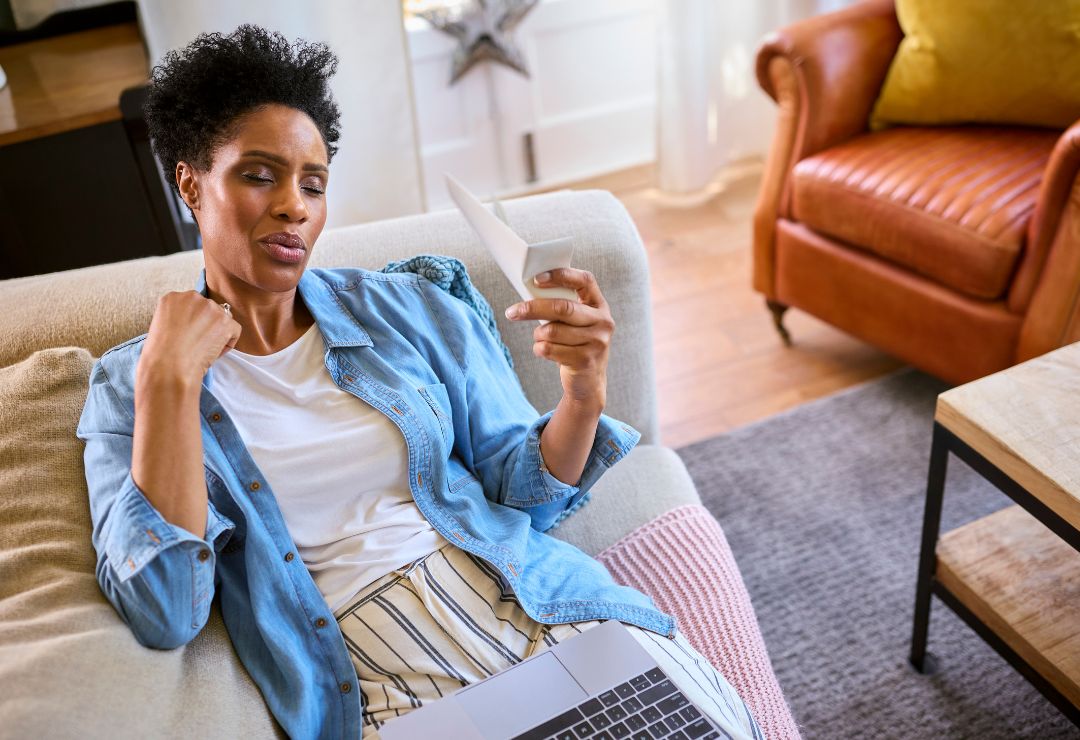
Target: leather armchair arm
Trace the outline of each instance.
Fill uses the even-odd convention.
[[[767,36],[757,54],[756,67],[759,84],[779,105],[777,127],[768,157],[754,219],[754,288],[774,298],[774,235],[776,218],[789,216],[787,179],[797,161],[865,131],[871,110],[902,36],[892,0],[868,0],[843,10],[807,19]]]
[[[1080,120],[1065,131],[1055,146],[1041,184],[1039,198],[1029,228],[1026,249],[1008,297],[1008,306],[1013,311],[1026,314],[1017,351],[1017,361],[1022,361],[1080,339]]]
[[[783,107],[785,98],[794,94],[800,120],[800,139],[796,161],[866,131],[869,114],[902,37],[892,0],[867,0],[840,11],[809,18],[766,36],[757,54],[756,73],[761,88]]]

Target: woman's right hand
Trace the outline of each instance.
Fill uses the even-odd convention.
[[[235,345],[241,333],[241,326],[224,312],[222,306],[195,291],[169,292],[159,298],[136,368],[135,408],[131,476],[133,482],[165,520],[183,528],[200,538],[205,537],[208,515],[208,491],[204,475],[199,406],[202,380],[212,363]]]
[[[213,362],[235,346],[241,334],[241,325],[225,313],[221,305],[192,290],[169,292],[159,298],[137,368],[137,373],[147,379],[176,381],[198,387]]]

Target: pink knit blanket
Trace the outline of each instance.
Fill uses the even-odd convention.
[[[660,609],[674,615],[688,641],[724,675],[748,705],[768,739],[787,740],[801,737],[773,671],[749,596],[723,531],[711,514],[701,505],[687,505],[672,510],[636,530],[597,556],[616,580],[650,595]]]

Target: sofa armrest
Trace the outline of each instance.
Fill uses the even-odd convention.
[[[1038,201],[1028,231],[1026,248],[1008,297],[1008,306],[1013,312],[1025,314],[1016,359],[1022,361],[1080,339],[1080,120],[1065,131],[1055,146],[1043,178]]]
[[[677,507],[701,503],[696,489],[680,457],[671,449],[655,445],[639,445],[608,471],[594,486],[587,504],[548,533],[566,541],[595,556],[638,528]]]
[[[762,88],[782,106],[784,96],[795,95],[801,125],[799,159],[838,143],[866,130],[869,114],[902,37],[892,0],[867,0],[840,11],[812,17],[768,35],[759,49],[756,62],[757,79]]]
[[[868,0],[843,10],[806,19],[767,36],[759,49],[756,62],[758,83],[778,104],[778,119],[754,215],[754,289],[775,298],[774,259],[775,226],[777,218],[790,216],[788,178],[793,167],[799,160],[866,131],[869,114],[902,37],[892,0]]]

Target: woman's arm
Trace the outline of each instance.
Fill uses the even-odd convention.
[[[626,455],[637,443],[641,434],[627,425],[603,414],[603,374],[563,372],[564,396],[556,409],[540,416],[527,399],[516,374],[504,357],[502,345],[475,309],[422,277],[419,284],[434,322],[432,333],[440,335],[452,355],[454,366],[441,366],[452,408],[456,454],[481,483],[488,500],[528,513],[536,530],[547,531],[586,500],[593,485],[609,467]],[[547,426],[554,421],[558,425],[551,431]],[[572,392],[564,392],[569,383]],[[574,486],[562,481],[574,480]]]
[[[171,377],[169,373],[152,370],[141,361],[138,366],[135,395],[135,415],[131,473],[134,483],[164,519],[202,538],[206,532],[208,495],[203,470],[203,453],[200,427],[199,404],[201,384]]]
[[[208,495],[203,470],[203,452],[200,427],[199,404],[202,380],[213,361],[235,344],[240,334],[240,326],[215,303],[194,291],[168,293],[159,300],[136,372],[134,436],[131,473],[134,483],[163,518],[201,538],[206,532]]]
[[[215,552],[224,544],[235,525],[207,503],[208,532],[202,538],[164,519],[132,479],[134,407],[133,390],[129,381],[114,387],[111,377],[132,378],[134,357],[105,354],[95,365],[90,378],[90,387],[76,435],[86,442],[84,457],[91,517],[93,522],[92,540],[97,556],[95,573],[101,589],[142,645],[166,650],[188,643],[201,629],[207,619],[214,592]]]
[[[167,650],[187,643],[205,626],[214,592],[215,554],[235,525],[218,513],[208,499],[203,465],[199,415],[200,345],[227,344],[240,332],[216,305],[194,294],[171,294],[160,301],[148,336],[142,343],[136,364],[135,352],[107,353],[95,364],[77,435],[86,442],[84,458],[97,561],[96,574],[100,587],[142,645]],[[221,352],[207,350],[206,367]],[[113,385],[111,377],[122,378],[119,388]]]
[[[541,456],[548,472],[561,482],[577,486],[594,442],[601,410],[585,404],[576,404],[564,395],[540,437]]]
[[[593,444],[599,419],[606,402],[606,372],[610,343],[615,326],[610,310],[593,275],[588,271],[566,268],[537,276],[536,284],[541,287],[561,286],[576,290],[581,303],[560,299],[535,299],[510,306],[505,313],[513,321],[543,319],[549,322],[534,329],[534,354],[559,364],[563,395],[551,419],[543,431],[540,439],[541,453],[549,474],[569,485],[576,485],[580,478]]]

